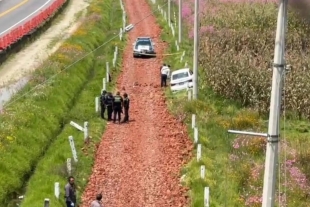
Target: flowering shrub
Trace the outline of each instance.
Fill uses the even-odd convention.
[[[231,171],[237,175],[235,177],[241,188],[241,196],[245,201],[244,205],[249,207],[261,205],[262,199],[264,167],[264,162],[259,158],[265,155],[266,143],[266,138],[258,138],[246,136],[239,136],[233,141],[232,146],[233,150],[229,157],[231,163],[230,167],[235,170]],[[288,153],[286,160],[280,161],[280,175],[278,183],[281,187],[277,189],[277,197],[276,202],[281,206],[288,206],[299,203],[301,201],[295,201],[302,198],[306,199],[305,195],[309,193],[310,188],[306,174],[302,172],[297,159],[298,155],[294,149],[288,147],[287,143],[282,143],[281,147],[285,149]],[[244,166],[252,166],[249,168]]]

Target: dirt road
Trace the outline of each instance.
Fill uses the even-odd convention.
[[[187,135],[186,128],[169,113],[165,102],[164,93],[160,86],[159,69],[162,63],[162,59],[159,55],[156,59],[132,59],[132,44],[137,36],[150,36],[155,40],[157,52],[163,54],[165,45],[160,39],[160,29],[156,22],[155,17],[150,16],[135,27],[129,34],[129,39],[123,55],[123,71],[118,80],[118,87],[122,93],[123,86],[131,99],[130,116],[130,124],[112,124],[108,126],[98,149],[92,175],[83,196],[83,207],[88,207],[100,187],[104,195],[103,203],[105,207],[185,207],[189,201],[186,196],[186,190],[180,184],[180,168],[186,163],[192,145]],[[130,23],[138,22],[151,13],[151,9],[145,1],[139,0],[124,0]]]

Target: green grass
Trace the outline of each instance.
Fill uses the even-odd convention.
[[[197,125],[199,132],[199,143],[202,144],[202,161],[196,162],[196,150],[194,150],[193,159],[183,168],[182,173],[185,177],[184,184],[190,187],[191,207],[203,206],[203,189],[206,185],[210,187],[210,196],[211,206],[217,207],[218,206],[236,207],[245,206],[261,206],[258,199],[262,196],[264,157],[265,159],[265,140],[261,138],[235,136],[227,133],[227,129],[233,129],[260,132],[267,132],[268,117],[261,116],[255,111],[248,108],[243,108],[236,101],[225,99],[215,94],[210,88],[205,78],[204,65],[200,65],[199,72],[199,96],[197,101],[187,101],[187,92],[181,92],[173,94],[167,89],[166,93],[169,104],[170,111],[177,116],[185,115],[185,121],[188,127],[189,135],[193,140],[193,131],[191,128],[191,114],[197,114]],[[304,120],[299,120],[292,114],[287,113],[285,119],[281,118],[281,134],[283,139],[288,143],[289,149],[286,150],[287,154],[287,160],[297,159],[295,166],[299,167],[306,176],[310,179],[309,169],[307,164],[309,159],[310,154],[308,149],[309,143],[308,139],[310,126],[309,122]],[[299,185],[301,181],[294,181],[294,176],[288,172],[293,168],[287,168],[287,174],[288,185],[284,187],[284,169],[282,166],[280,179],[277,182],[277,196],[279,192],[287,194],[287,206],[308,206],[307,191],[301,189]],[[159,25],[163,28],[162,39],[170,45],[165,53],[176,53],[175,40],[172,36],[171,30],[167,25],[162,16],[158,12],[157,17]],[[184,27],[182,43],[180,46],[180,51],[187,51],[185,58],[191,68],[192,58],[192,41],[187,38],[187,28]],[[184,62],[180,63],[179,55],[165,57],[165,62],[171,65],[173,69],[184,68]],[[200,165],[206,165],[206,177],[203,181],[200,177]],[[233,143],[239,140],[244,140],[238,149],[233,149]],[[283,148],[280,155],[280,163],[286,162]],[[254,199],[251,203],[246,205],[246,200],[250,198]],[[255,168],[258,172],[256,180],[253,175]],[[288,154],[293,151],[290,149],[296,149],[295,155]],[[171,9],[177,11],[177,7],[173,4]],[[166,1],[156,1],[160,5]],[[232,159],[232,156],[238,156],[237,160]],[[152,8],[157,9],[157,4]],[[278,188],[279,183],[282,189]]]
[[[22,204],[23,207],[39,206],[42,202],[44,198],[50,198],[53,206],[63,206],[63,188],[66,182],[67,173],[66,172],[66,159],[72,156],[68,140],[68,136],[72,135],[74,138],[78,155],[79,161],[74,167],[74,172],[73,174],[76,178],[78,186],[83,190],[87,183],[92,168],[94,156],[96,149],[96,145],[101,139],[105,123],[94,111],[94,98],[100,94],[102,83],[102,78],[105,77],[105,63],[113,58],[114,45],[118,45],[121,53],[124,43],[121,43],[117,37],[115,42],[106,45],[95,52],[94,57],[95,61],[92,75],[82,92],[78,98],[75,105],[68,114],[69,119],[81,124],[85,121],[88,121],[90,125],[90,132],[91,140],[89,144],[85,144],[83,138],[83,133],[75,129],[67,123],[62,131],[57,137],[54,143],[48,149],[44,157],[38,164],[36,169],[27,186],[27,190],[25,195],[25,199]],[[89,28],[91,32],[99,29],[103,31],[111,30],[117,32],[123,23],[120,17],[122,12],[118,1],[107,0],[103,2],[97,1],[92,2],[92,5],[95,5],[102,15],[104,15],[103,20]],[[54,182],[60,182],[61,190],[60,200],[57,200],[54,195],[53,188]],[[115,35],[111,32],[104,40],[108,40]],[[113,69],[114,77],[119,70]],[[110,9],[114,11],[108,13],[104,12]],[[100,58],[103,54],[105,59]],[[118,58],[118,63],[122,61]],[[78,191],[80,196],[82,191]],[[107,88],[111,89],[112,85]],[[106,22],[107,18],[110,22]],[[117,68],[121,65],[117,64]]]
[[[99,141],[105,124],[95,113],[94,99],[101,93],[102,79],[105,75],[105,62],[112,59],[115,45],[119,46],[119,50],[121,54],[123,43],[120,42],[118,37],[67,70],[66,66],[108,40],[116,34],[121,26],[121,10],[118,2],[108,1],[103,2],[94,0],[91,4],[85,21],[72,37],[65,41],[58,51],[47,60],[34,75],[29,84],[12,99],[14,100],[28,91],[27,95],[6,107],[5,112],[0,118],[0,137],[1,155],[0,164],[1,168],[0,179],[0,203],[5,206],[23,192],[24,182],[31,176],[27,185],[26,198],[22,206],[40,206],[45,197],[51,197],[54,206],[53,197],[53,183],[57,181],[63,183],[65,179],[64,169],[66,158],[70,156],[70,148],[68,140],[69,135],[74,135],[80,160],[74,175],[80,178],[79,184],[83,187],[86,183],[91,168],[95,144]],[[67,124],[72,120],[81,124],[85,121],[89,121],[92,139],[86,156],[81,153],[81,147],[83,143],[83,135]],[[31,92],[29,90],[44,81],[61,71],[63,73]],[[112,69],[112,76],[116,75],[118,70]],[[56,204],[61,206],[61,201]],[[114,87],[114,83],[108,87]]]

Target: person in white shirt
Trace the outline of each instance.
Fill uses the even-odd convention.
[[[166,88],[167,84],[167,77],[169,77],[170,73],[170,68],[165,64],[164,64],[161,69],[161,87],[165,86]]]
[[[98,194],[97,193],[96,200],[92,201],[91,206],[92,207],[103,207],[103,205],[101,203],[102,198],[102,194]]]

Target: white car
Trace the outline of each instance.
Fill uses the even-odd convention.
[[[194,87],[193,86],[193,75],[192,71],[188,68],[184,68],[172,72],[170,76],[170,81],[171,89],[173,92],[186,89]]]
[[[134,58],[139,57],[155,57],[156,55],[155,49],[154,48],[155,44],[150,37],[138,37],[134,43],[133,44],[133,56]]]

